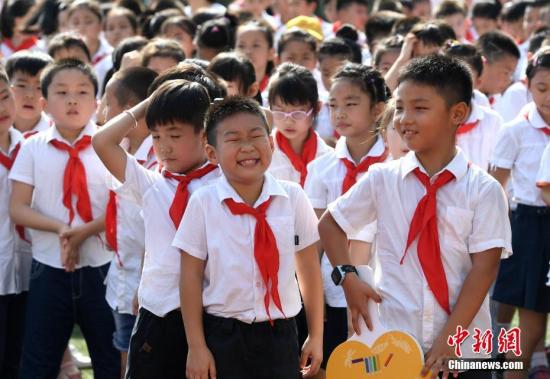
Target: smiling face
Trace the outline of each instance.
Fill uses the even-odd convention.
[[[533,99],[537,107],[537,109],[547,124],[550,124],[550,69],[538,69],[536,73],[530,81],[529,84],[529,89],[533,97]]]
[[[89,122],[97,107],[97,103],[92,82],[89,77],[77,69],[69,68],[58,71],[47,89],[47,99],[45,99],[45,111],[50,114],[52,119],[58,128],[72,130],[82,129]]]
[[[404,140],[408,148],[418,154],[428,154],[435,151],[447,151],[455,146],[456,127],[466,118],[468,108],[465,103],[459,103],[452,106],[448,105],[444,97],[439,94],[435,87],[407,80],[401,83],[396,89],[396,109],[394,115],[394,127]]]
[[[8,83],[1,79],[0,80],[0,132],[5,132],[11,127],[14,122],[16,113],[15,102],[14,97],[11,91]]]
[[[337,133],[348,138],[357,138],[365,140],[374,133],[375,121],[383,109],[383,104],[374,106],[369,96],[356,84],[346,79],[338,79],[331,85],[329,103],[331,122]]]
[[[40,73],[33,76],[19,71],[15,72],[11,80],[11,85],[13,93],[15,97],[16,110],[18,119],[31,120],[36,120],[40,118],[42,110],[42,105],[40,101],[42,96],[40,82]]]
[[[196,133],[193,125],[176,121],[168,124],[157,126],[151,130],[151,134],[153,141],[153,147],[159,162],[170,172],[184,174],[200,166],[206,159],[204,151],[204,132]]]
[[[215,145],[207,145],[206,150],[209,160],[214,164],[219,164],[225,176],[231,184],[249,185],[256,184],[261,181],[271,162],[273,150],[273,142],[268,134],[266,125],[257,115],[241,112],[226,118],[220,122],[215,131],[216,135]]]

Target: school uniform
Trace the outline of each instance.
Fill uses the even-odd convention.
[[[178,194],[179,179],[185,179],[185,175],[173,174],[165,170],[161,172],[149,170],[138,162],[137,158],[128,155],[125,174],[125,181],[120,187],[116,188],[117,196],[134,202],[141,208],[144,222],[145,252],[141,279],[138,291],[140,309],[130,342],[127,373],[125,378],[180,378],[185,376],[185,358],[187,354],[187,344],[180,309],[179,287],[180,261],[179,251],[171,245],[179,220],[170,216]],[[180,187],[180,192],[186,191],[192,193],[210,181],[219,176],[219,168],[206,164],[198,170],[204,171],[204,176],[192,179],[186,187]]]
[[[330,110],[328,102],[328,95],[326,99],[322,99],[323,103],[318,115],[315,120],[315,130],[322,138],[326,139],[331,138],[335,138],[336,134],[335,130],[332,124],[330,116]]]
[[[345,193],[343,186],[348,170],[343,161],[354,162],[346,146],[346,137],[341,137],[336,144],[334,151],[319,158],[312,162],[308,167],[309,174],[304,188],[314,209],[326,209],[329,204]],[[327,321],[325,325],[324,342],[324,354],[323,367],[325,367],[329,357],[335,347],[347,339],[347,305],[342,287],[334,285],[331,278],[332,266],[324,253],[321,260],[321,268],[326,307],[326,313]],[[370,151],[360,161],[373,163],[387,161],[388,155],[382,138],[378,138]],[[348,235],[348,239],[369,243],[373,243],[376,233],[376,221],[362,228],[359,232]],[[359,180],[367,171],[366,167],[364,171],[358,172],[355,179]]]
[[[13,44],[11,39],[4,39],[0,44],[0,56],[4,62],[13,54],[16,52],[25,50],[30,51],[39,51],[41,50],[38,44],[39,39],[35,36],[32,36],[25,39],[19,46],[15,47]]]
[[[493,295],[494,300],[519,307],[545,313],[550,312],[550,288],[545,285],[547,272],[545,268],[550,259],[550,208],[544,202],[536,185],[538,172],[544,150],[550,144],[550,129],[539,113],[534,103],[530,103],[522,110],[517,118],[504,126],[498,136],[491,164],[497,167],[511,170],[511,180],[514,192],[514,200],[518,205],[512,216],[512,241],[515,254],[510,260],[501,263]]]
[[[516,82],[508,87],[501,96],[497,97],[492,107],[502,118],[505,123],[510,122],[518,116],[522,108],[532,101],[532,97],[526,85],[522,82]]]
[[[301,299],[295,275],[295,253],[318,242],[317,218],[303,190],[295,183],[277,180],[270,174],[266,172],[262,191],[253,208],[265,215],[265,219],[275,238],[278,258],[277,287],[280,303],[274,301],[272,287],[269,297],[269,302],[265,304],[266,288],[254,252],[255,240],[256,216],[239,213],[234,207],[243,206],[244,201],[223,175],[213,183],[196,191],[191,198],[185,215],[173,241],[173,246],[194,257],[205,261],[202,299],[205,313],[204,320],[206,342],[214,357],[219,378],[297,378],[299,374],[299,350],[296,327],[293,319],[301,309]],[[264,247],[272,250],[273,245]]]
[[[537,177],[537,187],[541,188],[548,188],[550,185],[550,143],[545,149],[541,162]],[[546,284],[548,286],[550,286],[550,261],[549,263],[549,268],[547,276],[548,280]]]
[[[111,378],[119,374],[120,363],[111,342],[114,325],[111,312],[105,300],[105,277],[107,273],[110,256],[100,236],[89,237],[79,246],[80,260],[72,274],[64,271],[61,260],[59,236],[55,233],[29,229],[32,242],[32,262],[22,363],[21,378],[53,377],[57,374],[66,345],[76,321],[84,332],[90,352],[96,378]],[[107,172],[91,146],[91,138],[97,126],[90,122],[84,128],[73,144],[63,138],[54,126],[28,139],[21,149],[9,176],[11,180],[24,183],[33,187],[32,208],[37,212],[72,226],[82,225],[104,214],[108,196],[104,181]]]
[[[94,68],[98,81],[98,98],[101,96],[103,91],[105,78],[108,71],[113,67],[112,56],[113,48],[107,41],[104,37],[99,37],[99,46],[97,50],[92,57],[92,65]]]
[[[106,299],[113,312],[116,329],[113,339],[113,344],[117,350],[124,352],[128,351],[131,334],[136,318],[133,314],[133,300],[137,293],[141,275],[141,264],[145,249],[145,231],[143,218],[141,214],[141,208],[135,203],[123,197],[117,197],[115,191],[110,191],[105,220],[106,226],[106,240],[114,255],[111,262],[107,280]],[[156,158],[152,149],[152,137],[148,136],[142,143],[134,155],[137,161],[145,167],[155,166]],[[109,178],[108,187],[115,187],[116,178]]]
[[[328,146],[320,136],[312,129],[307,137],[303,147],[303,151],[301,155],[296,154],[292,149],[289,141],[284,137],[280,131],[274,129],[272,136],[274,144],[274,149],[270,166],[269,171],[277,180],[288,180],[300,184],[303,188],[307,175],[307,165],[312,161],[332,151],[332,148]]]
[[[490,249],[497,248],[502,251],[501,257],[507,257],[511,252],[507,202],[503,191],[498,182],[478,167],[470,164],[458,147],[456,155],[446,167],[430,179],[414,153],[410,152],[401,159],[382,164],[372,166],[364,177],[344,195],[329,205],[328,209],[335,220],[346,233],[356,233],[367,224],[377,219],[375,284],[383,300],[379,306],[381,322],[389,329],[396,329],[410,333],[418,341],[424,352],[428,351],[445,324],[461,292],[465,279],[472,267],[470,255]],[[472,351],[474,328],[486,330],[491,328],[488,294],[467,329],[471,333],[461,346],[464,358],[489,358],[489,355],[477,354]],[[435,201],[434,214],[425,230],[419,232],[413,226],[422,224],[415,216],[417,206]],[[439,245],[425,246],[425,242],[434,241],[434,234],[438,235]],[[408,241],[410,231],[415,238]],[[426,211],[416,215],[423,217]]]
[[[488,170],[490,158],[492,154],[495,142],[495,137],[498,133],[502,124],[502,118],[494,110],[479,105],[475,101],[471,101],[471,112],[466,122],[458,127],[456,144],[460,147],[466,156],[472,163],[477,165],[484,170]]]
[[[10,144],[7,151],[0,150],[0,378],[17,378],[19,369],[23,335],[23,325],[21,321],[24,317],[25,309],[26,289],[24,283],[24,274],[25,268],[20,256],[15,248],[16,233],[15,226],[11,221],[9,214],[9,206],[11,191],[11,183],[8,178],[9,173],[23,140],[23,136],[13,127],[9,129]]]
[[[476,102],[478,105],[483,106],[490,108],[491,108],[491,103],[490,105],[489,99],[485,94],[480,91],[474,88],[473,92],[472,101]]]

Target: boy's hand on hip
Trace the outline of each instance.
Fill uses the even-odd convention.
[[[216,379],[216,373],[215,362],[212,354],[206,345],[205,347],[192,348],[190,347],[188,351],[186,371],[186,379]]]
[[[308,336],[303,346],[300,361],[300,366],[303,377],[305,378],[314,376],[318,371],[322,362],[323,356],[323,341],[322,337],[312,337]],[[308,360],[311,362],[307,365]]]
[[[344,289],[347,302],[351,314],[353,329],[358,335],[360,334],[359,317],[363,318],[369,330],[372,330],[372,324],[368,309],[368,300],[371,299],[378,303],[382,300],[379,294],[370,286],[366,283],[360,280],[356,274],[351,273],[346,275],[342,285]]]

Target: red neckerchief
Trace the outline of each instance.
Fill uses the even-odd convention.
[[[303,188],[307,174],[307,167],[308,163],[314,160],[317,152],[317,135],[311,128],[304,143],[301,155],[296,154],[292,148],[287,138],[278,130],[276,130],[275,135],[278,147],[290,161],[294,169],[300,173],[300,184]]]
[[[13,43],[12,39],[5,39],[4,41],[7,46],[14,52],[16,52],[32,48],[37,43],[38,39],[36,36],[32,36],[27,38],[19,45],[17,47],[13,45]]]

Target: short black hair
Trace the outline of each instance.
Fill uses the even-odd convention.
[[[185,16],[172,16],[165,20],[162,24],[161,28],[161,32],[164,34],[167,28],[173,26],[177,27],[184,31],[194,39],[197,29],[197,25],[190,19]]]
[[[368,7],[368,3],[367,0],[337,0],[336,5],[336,10],[339,11],[348,7],[354,4],[362,5],[363,6]]]
[[[33,52],[23,50],[25,51],[20,51],[13,54],[7,59],[5,66],[6,72],[10,79],[12,79],[16,72],[20,72],[31,76],[35,76],[49,64],[53,62],[53,59],[47,54],[39,52]]]
[[[126,105],[132,103],[136,104],[147,98],[149,86],[157,76],[157,72],[144,67],[132,67],[130,68],[121,70],[116,72],[111,79],[112,80],[117,82],[114,93],[117,100],[120,105]]]
[[[227,94],[226,88],[215,75],[207,71],[200,66],[186,61],[168,69],[158,76],[149,87],[149,93],[152,93],[164,83],[172,80],[181,79],[201,84],[206,90],[209,96],[212,101],[217,98],[224,98]]]
[[[298,105],[307,104],[315,109],[319,99],[317,83],[312,73],[302,66],[287,62],[279,66],[269,82],[268,102],[272,106],[277,98],[285,104]]]
[[[381,73],[370,66],[353,63],[348,63],[339,69],[335,74],[333,78],[334,82],[338,80],[347,80],[356,85],[369,96],[372,106],[380,102],[386,102],[391,96],[391,92],[387,86]]]
[[[277,54],[280,56],[283,52],[285,48],[289,43],[297,41],[307,44],[310,49],[316,54],[317,50],[317,40],[309,33],[301,29],[297,28],[291,28],[283,33],[280,38],[277,47]]]
[[[211,62],[207,70],[216,74],[226,81],[237,81],[241,86],[240,90],[246,92],[256,81],[255,70],[253,65],[249,58],[242,54],[234,52],[225,52],[217,55]]]
[[[422,21],[419,17],[413,16],[409,16],[399,20],[397,20],[393,26],[392,33],[393,34],[395,34],[405,36],[412,30],[414,26],[422,22]]]
[[[527,2],[523,1],[513,1],[504,4],[502,11],[500,15],[501,21],[510,23],[523,21],[524,14],[527,7]]]
[[[375,52],[374,50],[373,60],[374,66],[378,66],[384,54],[385,54],[391,51],[396,51],[400,52],[404,43],[404,37],[400,35],[393,35],[395,36],[388,37],[384,39],[378,43]]]
[[[439,19],[449,17],[458,14],[462,14],[465,18],[467,15],[467,10],[465,5],[462,1],[456,0],[443,0],[437,7],[434,14],[435,18]]]
[[[53,57],[55,56],[57,52],[61,50],[68,49],[77,48],[82,50],[91,63],[91,54],[83,38],[79,35],[75,33],[71,32],[66,32],[55,35],[49,42],[48,45],[48,54]]]
[[[472,18],[479,18],[490,19],[496,21],[498,20],[502,7],[498,1],[494,0],[487,1],[482,1],[474,3],[472,10]]]
[[[391,11],[380,11],[370,15],[365,27],[365,33],[367,40],[370,44],[376,40],[390,36],[394,25],[397,21],[403,19],[405,16],[399,13]]]
[[[433,87],[445,100],[449,107],[462,102],[469,105],[472,97],[473,89],[472,77],[469,67],[461,61],[452,57],[441,55],[431,55],[425,57],[415,58],[403,68],[399,75],[398,82],[398,86],[407,81],[411,81],[418,84]]]
[[[254,100],[246,97],[238,96],[232,96],[223,100],[215,102],[207,111],[204,124],[208,144],[215,146],[217,142],[216,137],[216,131],[220,123],[226,119],[237,114],[246,113],[257,116],[261,121],[266,130],[266,133],[269,134],[269,127],[263,110],[259,104]]]
[[[146,67],[150,62],[152,58],[158,57],[167,58],[171,58],[177,62],[181,62],[186,58],[184,52],[179,43],[174,40],[168,39],[159,38],[155,38],[148,43],[143,47],[141,51],[142,55],[142,65]]]
[[[479,37],[476,44],[482,55],[486,58],[489,63],[493,63],[494,61],[507,56],[511,56],[517,59],[520,59],[520,52],[514,40],[505,33],[498,31],[490,31]]]
[[[140,51],[149,41],[145,37],[141,36],[135,36],[126,38],[120,42],[118,46],[113,50],[112,54],[112,58],[114,71],[118,71],[121,67],[123,56],[127,53],[133,51]]]
[[[480,52],[476,46],[466,43],[453,42],[448,44],[444,51],[445,55],[459,59],[467,63],[471,70],[476,72],[477,76],[481,76],[483,69],[483,61],[482,56]]]
[[[544,47],[537,52],[529,62],[526,71],[526,76],[529,82],[530,82],[539,70],[543,69],[550,70],[550,47]]]
[[[9,85],[9,79],[7,74],[4,68],[0,65],[0,81],[4,81],[5,83]]]
[[[338,57],[344,60],[353,61],[354,56],[351,47],[341,38],[336,37],[332,37],[327,39],[322,42],[319,48],[318,53],[318,59],[321,63],[325,58],[334,57]]]
[[[172,80],[162,84],[150,97],[150,101],[146,113],[146,122],[149,130],[154,130],[160,126],[178,122],[192,125],[195,133],[200,133],[203,129],[204,116],[210,104],[210,100],[207,91],[202,85],[184,80]]]
[[[531,37],[529,40],[528,51],[529,52],[533,54],[535,54],[542,46],[546,38],[547,39],[550,35],[550,27],[543,27],[535,32]]]
[[[73,59],[65,59],[51,63],[45,67],[41,74],[41,89],[43,97],[47,100],[48,89],[55,77],[56,76],[63,71],[68,70],[77,70],[88,78],[92,84],[94,89],[94,96],[97,96],[98,92],[98,80],[91,66],[79,60]]]
[[[410,33],[415,35],[418,40],[423,42],[426,46],[437,46],[442,47],[446,40],[446,34],[445,36],[440,27],[440,26],[434,23],[422,23],[414,26]]]

